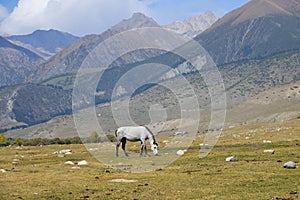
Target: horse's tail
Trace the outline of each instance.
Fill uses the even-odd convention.
[[[115,135],[117,139],[117,134],[118,130],[117,128],[115,131]]]

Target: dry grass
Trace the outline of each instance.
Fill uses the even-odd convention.
[[[202,141],[203,137],[198,137],[185,155],[169,166],[163,169],[149,173],[128,173],[106,167],[91,156],[83,145],[30,147],[23,147],[19,149],[12,147],[6,147],[0,148],[0,169],[7,169],[6,173],[0,173],[0,199],[219,199],[244,199],[269,199],[276,197],[296,199],[300,199],[300,166],[293,170],[283,169],[283,163],[289,161],[300,162],[300,139],[299,118],[287,122],[237,127],[225,130],[213,151],[203,159],[198,159],[199,145]],[[72,169],[73,166],[65,166],[64,162],[70,160],[77,162],[86,159],[90,165]],[[52,153],[62,149],[72,149],[74,154],[61,158]],[[231,163],[225,162],[225,158],[232,155],[237,155],[240,161]],[[110,182],[114,179],[120,179],[137,180],[137,182],[126,183]],[[275,155],[263,153],[263,149],[275,149]],[[18,165],[12,165],[12,160],[16,158],[20,159]],[[271,140],[271,144],[262,143],[264,139]]]

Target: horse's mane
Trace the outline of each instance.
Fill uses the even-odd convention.
[[[144,126],[150,133],[154,138],[154,134],[153,133],[148,127]]]
[[[158,145],[156,141],[153,133],[147,126],[142,126],[145,127],[148,132],[149,130],[149,132],[152,136],[155,144]]]

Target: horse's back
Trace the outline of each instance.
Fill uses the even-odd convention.
[[[129,140],[136,141],[141,139],[142,138],[147,136],[147,134],[148,130],[143,126],[125,126],[117,129],[118,134],[121,134],[120,137],[125,137]]]

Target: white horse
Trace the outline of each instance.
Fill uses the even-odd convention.
[[[153,134],[149,129],[149,128],[142,126],[139,126],[135,127],[121,127],[116,130],[115,133],[117,140],[116,151],[116,155],[118,158],[118,151],[121,141],[122,143],[122,148],[126,157],[128,154],[125,149],[126,141],[141,141],[140,157],[141,156],[142,156],[143,149],[145,151],[145,155],[149,155],[147,153],[146,144],[146,140],[149,139],[149,142],[151,146],[151,150],[152,150],[154,155],[158,155],[158,145],[155,140],[155,138]]]

